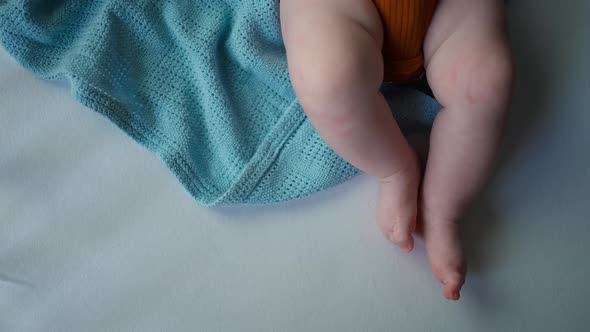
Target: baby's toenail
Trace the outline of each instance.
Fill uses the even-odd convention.
[[[406,252],[410,252],[412,250],[412,246],[409,244],[405,244],[407,245],[400,246],[403,251]]]

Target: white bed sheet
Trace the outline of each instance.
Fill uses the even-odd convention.
[[[383,240],[374,222],[376,184],[365,175],[336,188],[295,202],[264,207],[203,208],[194,202],[161,162],[100,116],[77,104],[69,95],[66,84],[36,80],[0,50],[0,331],[551,331],[586,331],[589,325],[590,271],[590,212],[590,107],[590,38],[590,4],[586,0],[568,1],[512,1],[510,13],[511,27],[519,74],[507,144],[498,172],[463,224],[471,270],[460,303],[445,302],[439,286],[431,275],[421,243],[411,255],[403,254]]]

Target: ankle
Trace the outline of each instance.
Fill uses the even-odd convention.
[[[394,183],[398,183],[402,180],[408,180],[416,182],[418,186],[421,179],[420,174],[420,163],[418,157],[413,150],[409,159],[408,157],[402,166],[391,172],[387,176],[377,177],[380,184],[385,185]]]

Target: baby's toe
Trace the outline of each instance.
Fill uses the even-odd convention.
[[[437,261],[439,259],[435,256],[429,254],[431,262],[433,273],[438,280],[443,284],[443,293],[444,297],[450,300],[459,300],[461,289],[465,281],[465,270],[462,261],[453,260],[453,263],[446,263],[441,260]]]
[[[460,273],[454,272],[450,272],[443,283],[444,285],[443,294],[447,299],[452,300],[459,300],[460,296],[460,291],[462,286],[464,282],[464,277]]]
[[[393,225],[392,230],[389,236],[390,241],[398,245],[403,251],[408,252],[412,251],[414,245],[414,241],[412,236],[413,230],[415,226],[415,217],[407,217],[405,218],[398,218],[394,221]]]

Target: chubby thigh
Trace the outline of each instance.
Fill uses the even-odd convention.
[[[300,22],[301,24],[318,23],[321,25],[312,27],[322,30],[321,22],[315,22],[314,18],[321,18],[325,19],[334,18],[341,18],[347,20],[351,23],[359,24],[381,45],[383,41],[383,30],[381,18],[374,0],[280,0],[281,25],[288,30],[291,25]]]
[[[356,100],[365,98],[369,94],[375,94],[382,82],[383,70],[383,60],[381,52],[383,37],[382,24],[376,8],[371,0],[281,0],[281,26],[287,54],[291,79],[300,100],[304,107],[311,104],[315,107],[322,107],[317,104],[327,100],[343,104],[341,106],[353,107]]]

